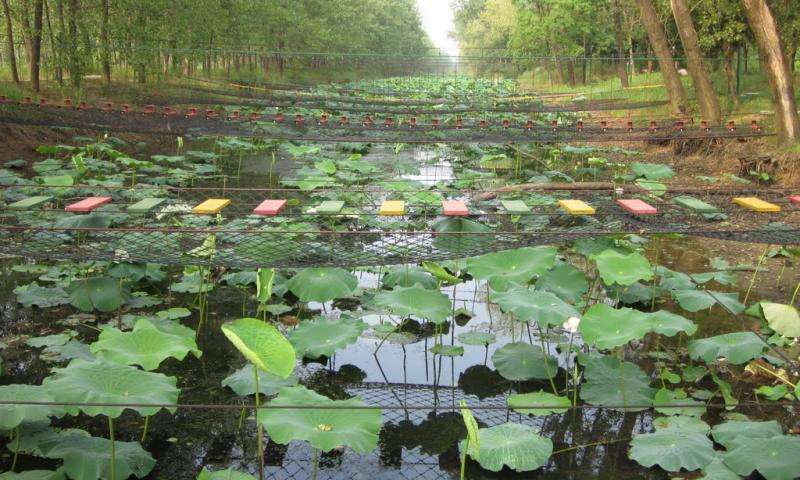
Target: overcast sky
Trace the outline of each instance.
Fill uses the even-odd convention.
[[[423,25],[435,47],[439,48],[448,54],[453,55],[458,55],[459,51],[457,42],[450,38],[448,34],[453,28],[453,13],[450,7],[450,0],[415,0],[422,15]]]

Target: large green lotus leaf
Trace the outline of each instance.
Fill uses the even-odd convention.
[[[243,318],[223,324],[221,328],[225,335],[244,356],[258,368],[266,372],[275,374],[283,378],[288,377],[294,370],[296,358],[294,347],[274,326],[255,318]]]
[[[382,415],[380,409],[364,409],[365,404],[360,397],[336,401],[327,398],[301,386],[280,388],[278,396],[270,403],[277,405],[301,406],[312,406],[316,408],[284,409],[263,409],[259,411],[258,420],[266,427],[271,439],[279,444],[287,444],[294,440],[307,441],[314,447],[326,452],[341,446],[347,446],[359,453],[366,454],[377,447],[378,435],[382,425]],[[342,407],[357,407],[351,410]]]
[[[701,469],[710,464],[716,457],[712,441],[704,434],[693,431],[688,431],[676,428],[666,428],[647,434],[637,434],[632,437],[629,457],[647,468],[658,465],[665,470],[672,472],[676,472],[682,469],[689,471]]]
[[[675,173],[669,166],[661,164],[656,164],[637,162],[630,165],[632,170],[637,177],[643,177],[649,180],[662,180],[674,177]]]
[[[314,319],[301,322],[288,336],[298,355],[308,358],[315,359],[324,356],[332,356],[336,351],[344,348],[351,344],[356,342],[359,337],[369,326],[361,320],[342,316],[339,320],[320,316]]]
[[[68,295],[61,287],[44,287],[40,286],[35,282],[25,285],[17,286],[13,291],[17,297],[17,301],[25,307],[36,306],[42,308],[46,308],[66,304],[70,302]]]
[[[641,280],[649,280],[653,278],[653,269],[649,262],[645,257],[638,253],[623,254],[615,250],[608,249],[602,252],[594,257],[600,275],[605,284],[609,285],[614,284],[626,286]]]
[[[703,476],[698,480],[739,480],[742,478],[729,469],[724,463],[722,459],[718,456],[709,464],[703,468]]]
[[[174,335],[158,329],[148,318],[139,318],[131,332],[124,332],[114,328],[107,328],[102,331],[97,341],[90,345],[90,350],[99,357],[115,363],[126,365],[139,365],[145,370],[149,371],[157,369],[161,362],[170,357],[182,361],[190,351],[198,358],[202,355],[196,344],[194,335],[188,336]]]
[[[609,349],[626,344],[632,340],[643,338],[650,328],[647,316],[642,312],[628,308],[616,309],[604,303],[600,303],[591,306],[584,315],[578,327],[585,341],[590,344],[594,344],[601,349]]]
[[[496,342],[496,337],[493,333],[474,331],[459,334],[458,339],[462,344],[468,345],[485,346]]]
[[[492,292],[490,298],[499,305],[504,312],[512,313],[517,320],[528,323],[537,322],[541,327],[561,325],[570,317],[578,317],[579,313],[574,307],[568,304],[552,293],[533,290],[526,287],[517,285],[502,292]]]
[[[406,287],[410,287],[415,284],[419,284],[425,288],[430,289],[437,289],[438,285],[437,280],[432,275],[422,268],[415,266],[400,266],[392,268],[384,277],[382,281],[383,285],[389,288],[393,288],[397,286]]]
[[[83,311],[90,312],[96,309],[103,312],[116,311],[126,300],[129,296],[129,292],[121,285],[120,281],[110,277],[92,277],[73,281],[67,289],[70,299],[71,304]]]
[[[509,422],[504,424],[478,430],[478,436],[479,440],[477,448],[470,444],[467,452],[469,456],[478,462],[483,468],[497,473],[506,466],[515,471],[522,472],[534,470],[544,465],[552,455],[553,445],[550,439],[540,436],[538,430],[529,426]],[[462,452],[466,446],[463,440],[458,446]]]
[[[712,363],[721,358],[726,358],[728,362],[735,364],[743,364],[755,358],[758,358],[766,345],[754,332],[736,332],[690,341],[688,345],[690,356],[694,359],[701,359],[708,363]]]
[[[550,246],[538,246],[491,253],[467,259],[467,270],[476,279],[489,281],[493,289],[500,290],[505,289],[509,283],[526,284],[535,277],[542,275],[554,266],[557,248]]]
[[[573,303],[577,302],[588,290],[588,284],[584,275],[580,270],[569,264],[565,263],[556,266],[552,269],[542,274],[536,282],[535,286],[537,290],[542,290],[550,292],[554,294],[566,302]]]
[[[800,314],[797,309],[790,305],[767,302],[760,302],[762,312],[771,329],[783,336],[792,337],[800,337]]]
[[[706,411],[705,403],[700,401],[689,398],[683,389],[671,390],[664,388],[660,388],[656,393],[653,400],[653,404],[656,411],[665,415],[675,415],[701,417]]]
[[[49,421],[50,416],[61,417],[64,413],[62,408],[53,406],[12,404],[0,404],[0,430],[12,430],[24,422]],[[44,388],[34,385],[17,384],[0,386],[0,401],[21,401],[44,402],[53,402],[54,400]]]
[[[572,404],[569,398],[542,391],[522,394],[512,394],[507,399],[508,406],[517,412],[528,415],[540,416],[544,416],[556,413],[566,413]]]
[[[683,431],[691,431],[707,435],[711,432],[711,428],[707,423],[696,417],[688,416],[666,416],[664,417],[658,417],[653,419],[653,425],[656,430],[663,429],[672,428]]]
[[[19,473],[11,472],[0,473],[0,480],[64,480],[65,478],[63,468],[55,471],[43,470],[31,470]]]
[[[348,271],[340,268],[308,268],[298,271],[287,283],[289,290],[303,302],[313,301],[318,302],[325,302],[350,295],[355,289],[358,283],[357,278]]]
[[[255,389],[254,367],[250,362],[221,381],[222,386],[231,388],[236,394],[241,396],[254,395]],[[263,371],[258,369],[259,381],[259,389],[262,394],[269,396],[276,395],[280,387],[287,387],[297,385],[299,379],[294,375],[290,375],[286,378],[282,378],[274,374]]]
[[[447,320],[452,312],[452,305],[450,299],[440,291],[426,289],[419,285],[415,285],[407,288],[397,287],[390,291],[383,291],[375,295],[374,302],[376,306],[388,309],[393,314],[404,317],[412,315],[439,324]]]
[[[690,312],[695,312],[708,309],[718,303],[735,314],[739,314],[745,310],[745,306],[739,302],[737,293],[733,292],[729,293],[715,291],[693,290],[676,290],[672,292],[674,298],[682,308]]]
[[[651,331],[660,334],[668,336],[674,336],[681,332],[683,332],[690,336],[694,334],[697,330],[697,325],[690,320],[680,315],[664,310],[660,310],[647,315]]]
[[[64,368],[54,368],[51,375],[44,380],[43,386],[56,402],[77,403],[135,404],[176,404],[179,393],[175,377],[169,377],[159,373],[142,371],[134,367],[113,363],[99,359],[91,363],[81,359],[74,359]],[[120,407],[83,405],[79,407],[64,407],[68,414],[75,415],[80,411],[92,416],[101,415],[116,418],[127,408],[135,411],[144,416],[151,416],[159,411],[161,407]]]
[[[711,433],[715,441],[730,450],[739,445],[749,445],[760,440],[774,437],[783,434],[782,428],[778,422],[774,420],[757,422],[755,421],[737,421],[731,420],[714,426]]]
[[[490,235],[493,229],[485,225],[467,219],[459,218],[445,218],[434,223],[433,230],[440,234],[435,236],[433,243],[435,248],[447,251],[456,254],[468,254],[478,249],[482,249],[494,241],[494,235]]]
[[[550,355],[546,355],[540,347],[521,342],[507,344],[495,351],[491,358],[500,375],[509,380],[523,381],[533,379],[546,379],[555,376],[558,370],[558,361]]]
[[[98,437],[93,437],[86,431],[74,429],[48,433],[37,442],[36,448],[44,458],[63,459],[65,471],[70,478],[82,480],[110,479],[110,440]],[[148,452],[144,450],[138,442],[130,442],[114,441],[116,479],[126,479],[133,475],[140,479],[145,476],[152,470],[156,462]]]
[[[583,362],[586,366],[584,373],[586,380],[580,391],[580,397],[589,404],[597,406],[606,406],[625,411],[639,411],[648,408],[652,403],[655,390],[649,387],[650,377],[646,374],[635,364],[628,362],[623,362],[612,356],[589,356]]]
[[[780,435],[766,439],[758,439],[746,442],[735,442],[736,446],[724,455],[723,460],[726,466],[739,475],[748,476],[755,470],[768,480],[791,480],[797,478],[800,473],[800,437],[794,436]]]
[[[28,346],[35,348],[39,348],[55,346],[63,346],[72,338],[72,334],[64,333],[50,335],[30,338],[24,343]]]
[[[203,468],[197,478],[197,480],[256,480],[254,476],[234,470],[231,468],[225,469],[227,470],[210,471],[205,468]]]

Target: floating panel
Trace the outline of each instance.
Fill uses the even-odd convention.
[[[379,215],[384,216],[400,216],[405,214],[405,202],[396,200],[385,200],[382,204],[379,211]]]
[[[501,204],[509,213],[516,214],[521,214],[530,213],[531,209],[521,200],[501,200]]]
[[[112,197],[90,197],[75,203],[69,205],[65,207],[65,211],[72,212],[90,212],[112,201]]]
[[[595,215],[595,209],[583,201],[581,200],[559,200],[558,205],[572,215]]]
[[[317,213],[326,214],[336,214],[340,213],[344,206],[344,201],[324,201],[315,209]]]
[[[733,203],[752,211],[764,213],[769,213],[778,212],[781,210],[779,206],[754,197],[738,197],[733,199]]]
[[[288,201],[285,200],[265,200],[254,209],[253,213],[257,215],[268,216],[275,216],[279,214],[285,207]]]
[[[653,206],[639,199],[617,199],[616,201],[619,206],[630,213],[637,215],[650,215],[657,214],[657,209]]]
[[[205,214],[209,215],[218,214],[220,211],[231,203],[231,200],[227,199],[207,199],[193,209],[193,213],[198,214]]]
[[[154,209],[167,200],[164,198],[145,198],[131,205],[126,210],[131,213],[138,213],[140,214],[147,213]]]
[[[455,200],[446,200],[442,202],[442,206],[443,212],[445,216],[465,216],[469,215],[469,211],[466,205],[463,201]]]
[[[674,202],[677,204],[695,211],[701,213],[716,213],[720,210],[715,206],[694,197],[688,196],[679,196],[674,198]]]
[[[794,196],[790,196],[789,199],[791,203],[796,205],[800,205],[800,195],[792,195]]]
[[[13,210],[25,210],[34,208],[39,206],[52,200],[54,198],[51,196],[32,196],[24,199],[7,205],[7,208]]]

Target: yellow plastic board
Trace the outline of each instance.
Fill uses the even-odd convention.
[[[232,202],[228,199],[207,199],[193,209],[193,213],[197,214],[201,214],[212,215],[218,213]]]
[[[565,210],[572,215],[595,215],[595,209],[583,201],[581,200],[559,200],[558,203],[561,208]]]
[[[385,200],[382,204],[379,211],[379,215],[384,216],[400,216],[405,214],[405,201]]]
[[[779,206],[754,197],[737,197],[733,199],[734,203],[747,209],[752,211],[766,213],[778,212],[782,209]]]

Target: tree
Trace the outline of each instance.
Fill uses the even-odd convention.
[[[8,0],[2,0],[3,10],[6,26],[6,37],[7,55],[9,59],[9,65],[13,81],[17,84],[21,83],[17,67],[16,56],[14,45],[14,35],[11,17],[11,11],[9,5]]]
[[[651,0],[637,0],[645,29],[651,45],[657,58],[667,91],[668,97],[674,113],[679,114],[686,113],[687,95],[674,62],[663,26],[660,21]]]
[[[616,56],[615,61],[618,74],[622,88],[629,88],[629,81],[624,59],[625,57],[624,35],[622,23],[622,17],[621,6],[618,0],[613,0],[613,7],[614,27],[616,51]]]
[[[691,14],[684,0],[671,0],[671,6],[681,40],[686,54],[688,67],[695,89],[702,117],[715,125],[722,121],[718,98],[712,84],[709,72],[703,59],[703,54],[700,49],[697,32],[694,27]]]
[[[798,115],[791,73],[779,34],[777,25],[770,9],[764,0],[741,0],[750,27],[754,35],[765,74],[769,79],[775,112],[775,122],[780,144],[789,144],[800,140],[800,119]]]

